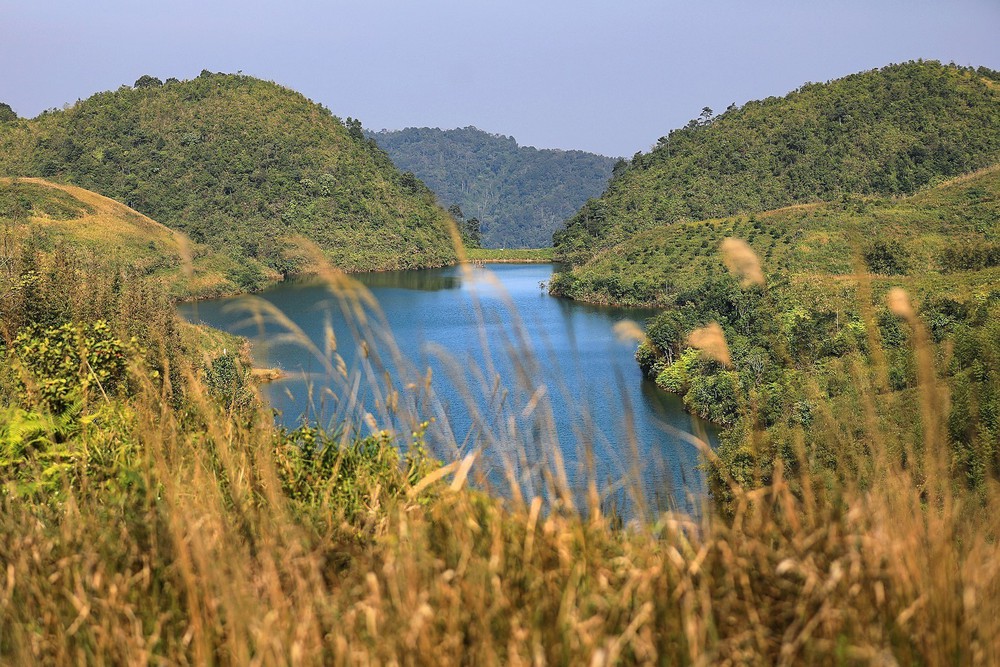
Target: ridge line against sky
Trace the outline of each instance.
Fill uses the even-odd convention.
[[[867,0],[816,3],[789,0],[685,2],[560,0],[492,2],[451,0],[281,3],[185,0],[156,4],[114,0],[79,3],[68,0],[0,1],[0,56],[6,64],[0,76],[0,99],[26,117],[135,81],[141,74],[192,79],[203,69],[253,75],[295,89],[342,117],[357,117],[371,130],[423,127],[455,128],[473,125],[485,131],[515,137],[520,145],[626,156],[649,149],[662,135],[696,117],[705,105],[720,111],[730,104],[786,94],[808,81],[823,81],[893,63],[921,58],[1000,69],[1000,3],[996,0]]]

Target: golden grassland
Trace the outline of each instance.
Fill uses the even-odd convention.
[[[88,251],[98,258],[107,262],[127,265],[135,272],[153,277],[170,294],[178,298],[208,297],[240,291],[228,275],[237,267],[232,261],[190,241],[181,233],[174,231],[118,202],[86,189],[37,178],[0,178],[0,195],[23,202],[24,217],[8,215],[4,231],[22,240],[32,235],[34,245],[53,249],[62,245]]]

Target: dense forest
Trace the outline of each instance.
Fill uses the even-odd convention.
[[[991,165],[1000,159],[1000,73],[928,62],[911,62],[853,75],[823,84],[809,83],[783,98],[774,97],[731,107],[718,116],[706,107],[701,117],[659,139],[649,154],[637,154],[613,179],[604,195],[587,203],[554,238],[558,258],[578,264],[642,230],[682,220],[698,220],[743,212],[764,211],[792,204],[829,200],[848,194],[906,195],[940,179]]]
[[[112,92],[100,93],[61,110],[51,110],[32,120],[10,118],[0,123],[0,176],[36,176],[74,184],[113,198],[231,258],[238,266],[231,277],[243,290],[257,288],[270,276],[300,271],[306,261],[293,239],[303,237],[318,245],[339,268],[354,270],[438,266],[454,261],[447,213],[435,203],[433,194],[413,175],[398,172],[383,151],[364,137],[360,122],[336,118],[329,110],[286,88],[246,76],[205,73],[190,81],[164,81],[148,76]]]
[[[458,206],[465,218],[478,220],[483,247],[492,248],[548,247],[551,243],[552,233],[589,198],[599,195],[607,185],[616,159],[581,151],[568,151],[519,146],[513,137],[487,133],[474,127],[451,129],[411,128],[369,134],[389,155],[399,168],[412,172],[430,187],[445,206]]]

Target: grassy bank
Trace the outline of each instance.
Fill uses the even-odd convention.
[[[467,260],[474,262],[519,263],[552,263],[555,251],[551,248],[515,249],[503,249],[471,248],[467,251]]]

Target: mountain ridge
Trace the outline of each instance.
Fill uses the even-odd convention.
[[[699,118],[661,138],[651,152],[634,156],[625,169],[619,169],[602,196],[591,200],[554,235],[557,258],[579,265],[602,249],[616,245],[637,232],[663,224],[769,210],[798,203],[830,200],[845,195],[907,195],[935,182],[1000,161],[1000,92],[992,85],[1000,74],[982,68],[975,70],[926,61],[913,61],[847,76],[825,83],[807,83],[786,96],[752,101],[716,116],[708,108]]]
[[[448,130],[424,127],[366,133],[387,152],[399,168],[412,172],[434,191],[444,206],[459,206],[466,218],[475,218],[480,222],[483,245],[487,247],[539,247],[551,245],[551,233],[589,197],[599,194],[606,185],[616,159],[580,150],[548,149],[520,145],[514,137],[467,126]]]

